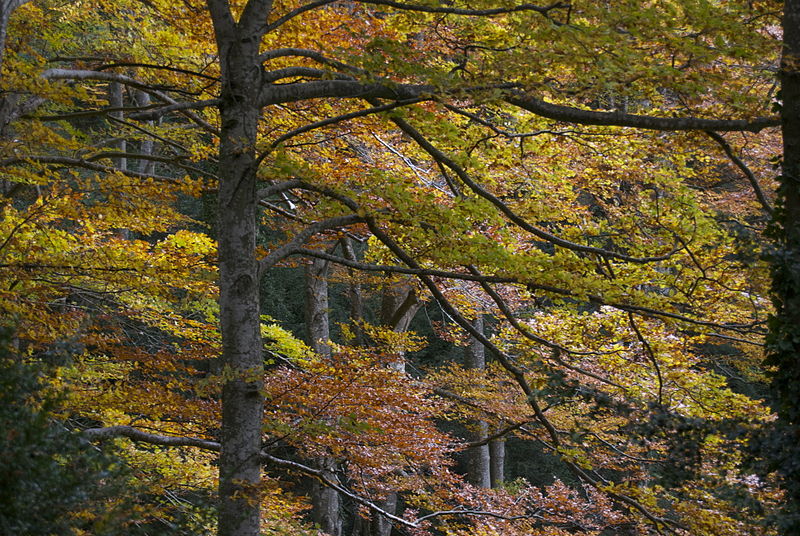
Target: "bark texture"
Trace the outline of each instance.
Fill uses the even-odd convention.
[[[305,271],[305,322],[307,342],[314,351],[326,358],[330,358],[331,350],[328,342],[330,338],[328,287],[327,278],[329,261],[318,259],[313,259],[311,264],[307,265]]]
[[[783,23],[784,47],[780,70],[781,92],[781,122],[783,138],[783,163],[771,230],[774,246],[770,254],[773,274],[773,301],[776,312],[770,320],[770,332],[767,342],[767,365],[774,367],[771,386],[775,408],[779,416],[768,444],[769,470],[776,470],[781,473],[787,495],[784,513],[777,521],[782,534],[800,534],[800,449],[797,439],[800,434],[800,407],[797,403],[800,392],[800,0],[785,0]]]
[[[207,0],[212,17],[221,66],[221,101],[219,105],[221,121],[219,165],[218,226],[219,274],[223,372],[226,376],[222,397],[223,406],[220,463],[220,495],[218,532],[220,536],[257,536],[260,532],[260,509],[256,490],[261,474],[260,446],[263,410],[262,379],[264,371],[260,330],[258,266],[255,254],[257,213],[255,144],[260,113],[259,98],[262,91],[261,68],[257,57],[270,3],[250,0],[236,23],[226,1]]]
[[[151,139],[145,139],[141,141],[140,148],[140,153],[147,156],[153,156],[155,153],[155,142]],[[149,94],[140,90],[136,90],[135,97],[137,106],[144,108],[148,107],[151,103],[151,98]],[[142,159],[139,163],[139,172],[143,174],[151,174],[155,173],[155,162],[152,160]],[[144,121],[148,127],[153,127],[155,121],[151,120]]]

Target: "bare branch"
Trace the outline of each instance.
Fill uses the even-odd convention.
[[[437,148],[416,129],[403,119],[392,117],[391,121],[410,137],[436,161],[440,162],[453,171],[469,189],[479,196],[487,200],[504,214],[511,221],[522,229],[543,240],[572,251],[593,254],[603,257],[641,264],[655,262],[667,259],[674,255],[674,250],[664,255],[651,257],[635,257],[596,247],[580,244],[564,239],[531,224],[514,212],[508,205],[475,182],[460,165]]]
[[[387,111],[400,107],[424,101],[430,99],[427,97],[419,97],[419,98],[397,101],[382,105],[341,115],[311,123],[298,128],[284,134],[279,137],[272,143],[272,148],[276,147],[281,143],[291,138],[309,131],[345,121]]]
[[[496,432],[478,441],[470,442],[463,445],[467,448],[472,448],[482,446],[500,438],[504,437],[514,431],[517,430],[532,422],[527,420],[522,422],[512,424],[503,428]]]
[[[643,316],[669,318],[677,321],[700,326],[744,333],[749,333],[756,324],[722,324],[698,319],[672,312],[648,307],[609,301],[598,295],[585,296],[590,303],[609,306],[624,311],[630,311]],[[425,269],[417,265],[408,265],[397,269],[397,273],[406,273],[421,276],[428,276],[500,283],[520,284],[532,291],[542,291],[570,297],[580,297],[569,289],[540,284],[509,276],[479,276],[469,277],[465,274]],[[277,193],[295,188],[300,188],[321,193],[339,201],[356,214],[360,209],[359,205],[345,196],[330,189],[309,183],[301,179],[292,179],[258,191],[262,199],[266,194]],[[302,254],[329,260],[336,263],[367,271],[393,271],[396,266],[386,266],[370,265],[347,259],[338,258],[332,255],[314,250],[302,250]],[[296,248],[295,253],[299,252],[301,248]],[[405,263],[404,257],[399,257]]]
[[[258,190],[256,194],[257,198],[263,200],[273,195],[287,191],[292,189],[304,187],[306,183],[300,179],[292,179],[290,180],[273,184],[269,186]]]
[[[664,383],[660,367],[655,352],[647,339],[642,334],[636,322],[632,312],[628,311],[627,314],[629,323],[635,334],[638,340],[643,346],[648,357],[653,365],[657,375],[658,385],[658,404],[661,405],[663,398],[663,387]]]
[[[305,12],[336,2],[338,0],[316,0],[294,9],[267,25],[266,30],[267,33],[276,29],[295,17]]]
[[[107,118],[116,123],[129,127],[157,140],[167,145],[171,146],[184,152],[185,153],[189,153],[189,149],[183,145],[173,140],[160,136],[149,130],[137,124],[111,116]],[[205,158],[216,163],[217,159],[212,156],[206,156]]]
[[[509,521],[534,518],[542,518],[538,513],[533,513],[524,515],[508,516],[494,512],[474,510],[464,510],[456,509],[454,510],[450,510],[438,511],[422,516],[417,519],[418,523],[425,520],[437,517],[458,515],[459,516],[479,516],[492,517],[498,519]]]
[[[767,199],[757,179],[752,171],[739,157],[734,154],[730,145],[724,137],[716,132],[710,131],[705,131],[708,136],[718,143],[728,157],[743,173],[751,185],[759,202],[768,214],[773,214],[773,208]]]
[[[218,129],[186,108],[192,108],[194,103],[180,104],[163,92],[154,88],[149,84],[128,76],[116,73],[87,70],[59,69],[47,69],[39,76],[48,80],[91,80],[111,82],[118,82],[127,86],[140,89],[150,94],[159,100],[173,106],[185,116],[207,131],[215,135],[219,135]],[[213,104],[202,104],[207,107]]]
[[[519,283],[515,279],[507,277],[476,275],[465,273],[423,268],[417,269],[399,265],[378,265],[365,263],[333,255],[322,251],[303,248],[299,248],[295,250],[295,254],[323,259],[337,264],[364,271],[369,271],[391,273],[398,273],[414,275],[424,275],[451,279],[471,281],[484,281],[496,283]]]
[[[363,82],[352,80],[319,80],[308,82],[301,82],[269,86],[264,91],[260,106],[266,106],[319,98],[380,98],[394,100],[408,100],[433,95],[436,91],[435,86],[423,85],[401,84],[389,85],[385,83]]]
[[[112,63],[104,64],[95,68],[100,71],[107,69],[111,69],[119,67],[138,67],[150,69],[161,70],[191,75],[206,79],[212,81],[219,81],[219,77],[211,76],[201,72],[170,66],[147,63],[118,61]],[[58,58],[59,60],[64,61],[64,58]]]
[[[129,117],[136,120],[145,121],[154,120],[173,111],[182,111],[200,109],[218,105],[223,101],[216,99],[208,99],[200,101],[190,102],[176,103],[164,106],[154,107],[151,104],[149,111],[130,114]]]
[[[347,79],[353,79],[345,75],[340,75],[324,70],[310,67],[296,66],[267,71],[262,78],[262,82],[270,84],[288,78],[298,78],[302,77],[309,78],[322,78]]]
[[[411,528],[418,528],[418,523],[412,522],[388,512],[370,501],[351,491],[343,486],[337,481],[336,482],[326,476],[322,470],[314,469],[298,462],[286,460],[274,457],[266,453],[262,452],[262,459],[279,466],[295,470],[307,475],[315,478],[328,487],[333,489],[352,499],[362,505],[396,523]]]
[[[536,335],[524,326],[514,317],[512,312],[500,295],[484,280],[479,283],[484,290],[494,301],[508,322],[520,333],[525,337],[552,350],[551,358],[560,365],[568,369],[624,391],[624,387],[612,381],[579,367],[566,362],[560,357],[561,352],[578,355],[597,355],[597,352],[577,352],[564,347]],[[479,271],[470,265],[469,269],[474,275],[478,275]]]
[[[0,167],[3,167],[15,164],[29,163],[33,162],[43,164],[52,164],[78,167],[104,173],[120,173],[124,175],[136,178],[145,179],[152,178],[160,181],[174,183],[179,182],[176,178],[137,172],[129,170],[122,170],[115,167],[102,165],[85,159],[58,156],[38,155],[25,155],[1,160],[0,161]]]
[[[778,117],[756,118],[749,120],[719,120],[691,117],[676,118],[638,115],[618,112],[609,112],[593,111],[548,103],[543,100],[532,97],[520,92],[511,92],[505,98],[506,102],[519,107],[540,116],[560,121],[588,125],[629,127],[642,129],[668,131],[685,131],[692,130],[715,131],[748,131],[757,132],[765,128],[777,126],[781,123]]]
[[[120,437],[126,437],[132,440],[152,444],[174,447],[179,447],[190,446],[212,451],[219,452],[221,448],[219,442],[198,438],[178,436],[172,436],[149,433],[140,430],[130,426],[113,426],[109,427],[88,429],[81,432],[88,440],[96,441]]]
[[[561,8],[566,8],[568,4],[560,1],[547,6],[539,6],[532,4],[523,4],[507,8],[475,9],[471,9],[448,7],[439,7],[410,4],[389,0],[358,0],[361,4],[378,5],[391,7],[401,10],[430,13],[449,14],[468,16],[490,16],[525,11],[536,12],[542,14],[546,14],[553,10]]]
[[[262,53],[259,57],[259,61],[263,62],[283,57],[303,57],[311,59],[318,63],[344,71],[356,74],[367,74],[367,71],[327,57],[321,53],[315,50],[296,48],[282,48],[272,50]]]
[[[95,161],[103,159],[124,158],[128,158],[138,160],[144,160],[162,163],[169,164],[194,173],[214,179],[218,178],[216,175],[194,166],[181,162],[182,157],[170,157],[139,153],[133,153],[118,151],[105,151],[100,153],[86,157],[82,160],[87,161]],[[119,170],[123,173],[129,173],[125,170]]]
[[[346,215],[327,219],[310,225],[295,235],[292,240],[269,253],[268,255],[259,261],[259,266],[258,271],[259,277],[265,270],[281,260],[294,253],[296,249],[314,235],[325,230],[338,228],[356,223],[362,222],[364,219],[356,215]]]

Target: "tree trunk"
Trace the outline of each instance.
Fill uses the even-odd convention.
[[[141,140],[140,153],[144,155],[152,156],[155,151],[155,144],[153,140],[148,138]],[[135,96],[137,106],[145,108],[151,104],[151,99],[149,94],[143,91],[137,90]],[[139,172],[145,174],[153,174],[155,171],[155,161],[143,159],[139,163]],[[147,121],[146,123],[148,127],[154,127],[154,121]]]
[[[123,85],[117,82],[113,82],[109,84],[109,108],[122,108],[124,104],[123,93]],[[124,153],[127,149],[127,143],[125,139],[121,137],[114,140],[111,145],[115,150]],[[112,160],[116,168],[123,171],[127,170],[127,158],[123,157],[117,157]],[[110,117],[121,120],[124,116],[122,111],[109,112]]]
[[[389,536],[393,525],[392,524],[391,520],[382,515],[378,514],[373,516],[371,523],[371,527],[370,536]],[[397,510],[398,497],[396,493],[391,493],[387,498],[379,502],[379,504],[384,511],[394,514]]]
[[[505,439],[497,439],[491,441],[489,444],[490,458],[490,484],[492,488],[496,488],[501,487],[504,483],[505,448],[506,444]]]
[[[4,58],[5,46],[7,35],[8,26],[11,16],[16,9],[29,2],[31,0],[0,0],[0,68],[1,70]]]
[[[249,1],[238,23],[234,21],[227,2],[220,0],[207,0],[212,18],[221,66],[219,184],[218,205],[219,217],[218,240],[221,332],[223,373],[226,379],[222,395],[222,427],[221,440],[218,532],[220,536],[257,536],[260,531],[260,500],[256,488],[260,481],[260,455],[263,408],[262,380],[264,371],[260,330],[258,270],[255,252],[257,220],[256,172],[257,166],[255,151],[260,110],[258,100],[262,84],[258,53],[266,17],[270,9],[269,3]]]
[[[342,519],[340,509],[340,497],[338,492],[324,485],[317,480],[312,481],[312,518],[322,531],[332,536],[341,536],[342,532]],[[324,475],[330,479],[335,480],[334,470],[335,470],[335,462],[329,458],[321,458],[314,461],[317,468],[322,470]]]
[[[357,515],[353,527],[352,536],[388,536],[391,534],[392,524],[391,520],[373,511],[368,519]],[[398,497],[396,493],[392,493],[383,500],[375,501],[375,504],[384,511],[394,514],[397,508]]]
[[[328,284],[327,279],[329,262],[319,259],[314,259],[305,269],[305,322],[307,343],[317,353],[327,360],[331,358],[329,318]],[[342,520],[340,514],[340,498],[338,492],[322,484],[314,478],[311,485],[312,518],[322,531],[333,536],[341,536]],[[325,476],[334,479],[335,463],[332,459],[323,457],[313,461],[313,465],[324,472]]]
[[[305,304],[305,322],[307,342],[314,351],[326,358],[331,358],[331,350],[328,342],[330,338],[328,288],[327,278],[329,261],[314,258],[311,263],[305,267]]]
[[[382,325],[389,327],[394,331],[399,333],[407,331],[413,318],[422,305],[417,297],[415,288],[407,283],[398,287],[389,287],[385,288],[382,295],[381,312],[380,317]],[[405,373],[405,361],[404,357],[401,353],[397,358],[390,366],[399,372]]]
[[[260,480],[261,421],[263,412],[263,397],[261,391],[263,371],[259,317],[259,301],[255,244],[256,229],[255,206],[255,165],[252,151],[241,146],[242,140],[255,140],[254,126],[259,109],[227,99],[221,110],[223,124],[220,157],[219,224],[218,236],[219,250],[220,317],[223,346],[222,357],[224,372],[229,378],[224,385],[222,397],[222,450],[220,458],[220,536],[256,536],[259,532],[259,508],[252,491],[244,489],[249,485],[257,485]]]
[[[486,488],[491,487],[491,467],[490,448],[488,443],[468,449],[468,467],[467,478],[469,482],[476,486]],[[486,366],[484,346],[477,339],[472,339],[465,352],[465,364],[468,369],[484,370]],[[489,428],[488,423],[482,420],[474,422],[474,427],[468,439],[473,442],[483,441],[487,439]],[[474,328],[482,334],[484,330],[484,324],[483,317],[479,314],[473,322]]]
[[[23,111],[32,111],[37,106],[44,101],[41,97],[28,97],[26,102],[20,103],[21,94],[10,91],[4,91],[0,98],[0,136],[4,137],[9,135],[8,128],[10,123],[19,117]],[[0,0],[0,71],[2,71],[3,63],[5,56],[5,45],[7,38],[8,25],[12,15],[16,9],[29,2],[31,0]]]
[[[772,292],[775,314],[770,320],[770,333],[767,340],[767,365],[775,367],[771,385],[775,407],[779,416],[775,429],[776,433],[770,442],[773,470],[777,470],[782,474],[787,495],[784,515],[778,521],[783,534],[800,534],[800,449],[797,439],[800,434],[800,406],[796,403],[800,395],[800,0],[786,0],[784,7],[783,30],[784,46],[780,72],[781,90],[781,112],[783,143],[783,161],[774,216],[770,231],[774,242],[774,249],[771,255],[773,282]]]
[[[351,342],[357,346],[362,346],[366,343],[362,327],[359,323],[364,319],[364,303],[361,286],[355,278],[355,270],[348,267],[348,273],[350,277],[350,281],[348,287],[348,296],[350,303],[350,317],[354,338]],[[359,261],[353,247],[352,240],[348,237],[344,237],[341,241],[344,257],[353,261]]]

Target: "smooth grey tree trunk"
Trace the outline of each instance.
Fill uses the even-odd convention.
[[[155,153],[155,144],[153,140],[148,138],[146,138],[141,141],[140,148],[140,154],[151,156]],[[148,107],[151,103],[151,98],[149,94],[143,91],[137,90],[135,94],[136,104],[141,107]],[[155,171],[155,161],[143,159],[139,163],[139,172],[145,174],[153,174]],[[145,123],[151,127],[154,125],[154,121],[150,120]]]
[[[357,516],[353,528],[352,536],[389,536],[393,525],[390,520],[383,516],[372,512],[369,518]],[[398,498],[396,493],[392,493],[383,500],[375,501],[376,505],[385,511],[394,514],[397,508]]]
[[[505,439],[497,439],[489,442],[490,462],[490,484],[492,488],[501,488],[505,481],[504,471],[505,467],[506,443]]]
[[[5,50],[5,45],[7,38],[8,26],[12,14],[20,7],[31,0],[0,0],[0,68],[2,68]]]
[[[305,267],[305,326],[307,343],[317,353],[326,358],[331,358],[329,315],[328,284],[327,279],[329,262],[321,259],[314,259]]]
[[[328,283],[327,279],[329,262],[319,259],[313,259],[311,263],[305,267],[305,322],[307,342],[312,349],[324,358],[331,359],[329,316]],[[311,512],[313,521],[326,533],[335,536],[341,536],[342,520],[340,512],[340,498],[339,493],[313,479],[311,492],[312,508]],[[331,479],[335,479],[336,462],[330,458],[322,457],[313,461],[313,465],[324,472],[325,476]]]
[[[27,101],[20,103],[20,94],[9,91],[0,95],[0,136],[7,136],[9,124],[25,112],[31,111],[45,100],[37,97],[27,97]],[[7,38],[8,27],[12,14],[20,7],[31,0],[0,0],[0,70],[2,70],[3,63],[5,56],[5,45]]]
[[[348,296],[350,304],[350,318],[352,325],[354,338],[351,342],[358,346],[363,346],[365,342],[365,338],[360,323],[364,318],[364,301],[361,286],[355,279],[355,270],[348,267],[348,273],[351,279],[348,288]],[[352,238],[344,237],[341,241],[344,257],[352,261],[358,261],[352,242]]]
[[[468,468],[467,480],[473,485],[486,488],[491,487],[491,467],[490,448],[488,444],[483,444],[469,449],[467,462]],[[486,368],[485,350],[483,345],[477,340],[473,338],[465,351],[465,368],[482,370]],[[477,420],[474,425],[468,439],[472,442],[485,441],[488,437],[489,428],[488,423],[482,420]],[[484,323],[482,315],[478,315],[473,322],[473,326],[480,333],[484,333]]]
[[[111,82],[108,89],[109,95],[109,107],[114,108],[122,108],[124,104],[123,91],[123,85],[117,82]],[[127,143],[125,139],[121,137],[112,141],[110,146],[120,152],[125,153],[127,149]],[[117,157],[113,159],[116,168],[123,171],[127,170],[127,158],[123,157]],[[109,112],[110,116],[119,120],[123,119],[123,111]]]
[[[312,497],[312,518],[322,531],[332,536],[341,536],[342,532],[343,524],[340,508],[341,504],[339,493],[316,480],[315,479],[312,483],[311,499]],[[335,480],[335,472],[336,466],[335,461],[329,458],[318,458],[314,463],[317,469],[322,470],[324,475],[331,480]]]
[[[390,328],[398,333],[407,331],[413,318],[422,306],[416,294],[416,289],[411,285],[405,284],[398,287],[388,287],[383,291],[380,318],[381,324]],[[398,355],[396,360],[389,366],[399,372],[405,373],[405,360],[403,355]]]

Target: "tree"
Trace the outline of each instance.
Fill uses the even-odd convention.
[[[798,415],[795,402],[797,390],[798,325],[800,325],[799,277],[800,227],[797,222],[800,211],[800,192],[796,178],[800,172],[800,134],[798,130],[797,110],[800,105],[800,81],[798,77],[797,60],[800,55],[800,5],[788,0],[784,6],[782,25],[783,33],[783,47],[780,70],[780,107],[783,147],[776,208],[770,230],[774,249],[769,253],[773,278],[772,295],[775,311],[770,320],[766,363],[773,367],[771,387],[778,419],[766,451],[770,457],[769,467],[782,473],[787,496],[787,504],[779,523],[784,534],[796,533],[800,524],[798,509],[800,502],[800,474],[798,470],[798,456],[794,439],[797,433]]]
[[[104,7],[95,24],[111,23],[153,42],[129,59],[98,44],[98,56],[58,56],[65,68],[26,67],[33,74],[19,92],[64,106],[100,104],[78,89],[117,84],[146,93],[157,103],[90,111],[129,123],[125,127],[163,145],[162,153],[120,154],[122,145],[94,156],[112,165],[62,154],[57,147],[93,134],[69,125],[42,151],[10,156],[3,163],[18,174],[33,164],[42,175],[58,165],[102,172],[112,193],[125,190],[112,179],[150,175],[122,168],[122,158],[154,161],[175,175],[186,172],[214,180],[218,197],[219,318],[221,337],[222,429],[216,442],[208,422],[197,438],[178,438],[122,426],[88,433],[95,438],[121,434],[140,441],[221,451],[219,533],[258,534],[262,463],[302,471],[392,521],[419,530],[435,519],[443,530],[467,530],[447,517],[463,513],[490,531],[492,517],[503,529],[556,534],[567,526],[593,530],[645,523],[674,531],[736,533],[757,531],[759,517],[724,494],[749,482],[738,461],[740,442],[724,433],[726,423],[765,420],[767,408],[731,390],[702,346],[715,339],[731,343],[743,363],[761,337],[767,279],[763,264],[751,270],[735,232],[759,234],[771,206],[760,175],[745,164],[745,151],[768,150],[770,137],[751,134],[778,125],[769,108],[772,66],[778,53],[774,14],[760,2],[566,5],[424,4],[376,0],[344,4],[209,0],[206,6],[148,4]],[[263,271],[290,256],[303,256],[354,269],[416,276],[421,290],[403,294],[410,311],[423,291],[437,303],[456,326],[484,346],[499,367],[486,372],[497,396],[478,399],[455,367],[441,377],[443,385],[418,390],[397,372],[378,367],[403,337],[382,333],[388,347],[365,365],[361,350],[344,347],[338,356],[374,383],[358,384],[372,399],[341,397],[371,410],[375,400],[403,400],[403,390],[419,401],[432,389],[470,417],[537,440],[588,490],[585,504],[565,483],[529,492],[532,502],[515,502],[510,491],[472,491],[444,472],[437,474],[444,487],[419,484],[431,460],[441,461],[445,442],[428,425],[436,411],[407,409],[379,418],[363,412],[326,414],[325,434],[308,427],[302,436],[309,454],[359,461],[375,473],[349,487],[314,468],[275,456],[265,447],[263,393],[312,377],[337,394],[353,375],[310,358],[301,366],[266,374],[258,291]],[[371,485],[389,485],[407,492],[410,506],[430,514],[393,515],[365,497]],[[315,234],[338,240],[346,233],[370,240],[365,256],[341,255],[303,245]],[[375,445],[387,421],[398,431],[388,443],[415,461],[420,471],[408,471]],[[301,397],[270,405],[285,423],[312,408],[328,411]],[[711,186],[734,169],[755,193],[731,208],[743,188],[722,193]],[[473,325],[477,296],[502,323],[491,339]],[[285,240],[264,247],[257,233],[262,207],[270,212]],[[165,52],[176,39],[195,44],[200,53],[181,57]],[[353,448],[363,440],[382,472],[333,440]],[[153,191],[167,222],[179,218],[161,192]],[[769,481],[746,495],[771,501]],[[415,428],[434,445],[427,451],[415,439]],[[123,218],[106,230],[135,228]],[[192,281],[182,271],[172,289]],[[92,252],[114,243],[106,234]],[[190,160],[209,160],[212,172]],[[12,60],[30,66],[22,52]],[[685,453],[676,438],[695,447]],[[137,29],[137,16],[152,26]],[[33,134],[22,145],[34,147]]]

